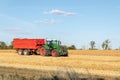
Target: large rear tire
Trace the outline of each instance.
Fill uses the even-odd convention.
[[[53,49],[51,53],[53,57],[59,57],[60,55],[57,49],[54,49],[54,51]]]
[[[18,52],[19,55],[23,55],[23,50],[21,49],[19,49]]]
[[[65,53],[64,56],[68,56],[68,51],[67,50],[63,52]]]
[[[68,56],[68,50],[64,48],[63,53],[65,54],[62,56]]]
[[[62,56],[68,56],[68,51],[65,47],[61,46],[61,48],[63,51]]]

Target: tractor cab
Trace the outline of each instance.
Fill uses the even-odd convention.
[[[48,40],[46,41],[48,46],[53,49],[57,49],[61,44],[61,41],[57,40]]]

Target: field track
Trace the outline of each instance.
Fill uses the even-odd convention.
[[[22,55],[18,55],[15,50],[0,50],[0,66],[4,67],[10,67],[23,68],[39,70],[50,70],[48,71],[57,70],[61,70],[65,71],[69,69],[68,68],[71,70],[73,70],[79,73],[86,74],[98,75],[105,76],[120,76],[120,51],[118,50],[111,50],[107,51],[97,50],[79,50],[70,50],[69,53],[69,57],[53,57],[49,56],[45,57],[38,55],[32,55],[26,56]]]

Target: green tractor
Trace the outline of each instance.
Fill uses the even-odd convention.
[[[51,56],[55,57],[62,56],[68,56],[68,52],[67,49],[66,49],[61,45],[61,41],[57,40],[46,40],[46,45],[42,46],[39,51],[42,56]]]

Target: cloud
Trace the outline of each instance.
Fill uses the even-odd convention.
[[[16,34],[30,34],[30,32],[29,31],[25,31],[19,28],[15,27],[11,28],[13,27],[9,28],[11,27],[7,28],[1,28],[2,31],[4,31]]]
[[[54,9],[54,10],[49,11],[45,11],[44,14],[53,14],[57,15],[70,16],[75,16],[76,14],[77,13],[63,11],[61,10]]]
[[[19,34],[21,34],[28,35],[32,33],[28,31],[15,31],[14,33]]]
[[[17,35],[23,34],[28,35],[26,34],[31,34],[32,33],[31,29],[33,29],[33,27],[36,25],[30,22],[26,21],[25,21],[16,17],[6,15],[2,14],[0,14],[0,32],[2,32],[4,34],[13,34],[11,35],[15,34],[19,34]],[[30,26],[31,28],[30,30],[29,28]],[[13,27],[10,27],[11,26]]]
[[[0,14],[0,27],[3,27],[4,25],[4,29],[7,28],[6,30],[8,30],[8,28],[11,28],[9,30],[11,30],[12,27],[12,30],[16,29],[18,29],[20,27],[20,28],[24,28],[24,27],[29,29],[29,27],[34,27],[34,24],[31,22],[20,19],[16,17],[6,15]],[[13,26],[10,26],[11,25]],[[19,26],[19,25],[20,25],[21,26]],[[13,28],[14,28],[15,29],[13,29]]]
[[[40,25],[51,25],[59,23],[61,21],[59,21],[52,19],[47,19],[43,20],[38,20],[34,22],[35,24]]]
[[[2,28],[3,31],[19,31],[21,29],[17,28]]]

